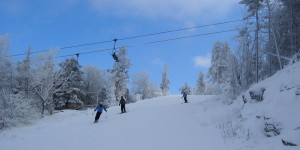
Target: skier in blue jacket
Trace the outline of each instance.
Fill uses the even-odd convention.
[[[184,98],[185,103],[188,103],[187,99],[187,95],[186,92],[182,92],[183,96],[181,97]]]
[[[98,106],[95,108],[94,113],[97,109],[97,112],[95,118],[95,122],[93,123],[97,123],[99,119],[101,114],[102,114],[103,109],[107,112],[106,108],[103,106],[101,102],[100,102]]]

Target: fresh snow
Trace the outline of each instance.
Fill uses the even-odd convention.
[[[0,150],[15,150],[19,149],[34,150],[48,150],[59,149],[63,150],[68,149],[76,150],[89,149],[109,149],[148,150],[159,149],[164,150],[173,149],[184,149],[189,150],[202,148],[211,149],[219,149],[226,145],[221,138],[219,132],[206,121],[201,121],[201,114],[197,114],[203,101],[208,100],[214,96],[189,96],[190,103],[182,104],[182,100],[180,95],[172,95],[143,101],[133,104],[126,105],[128,112],[123,114],[119,114],[119,107],[113,107],[108,109],[107,118],[105,112],[101,116],[99,123],[93,124],[94,116],[92,109],[83,111],[67,110],[39,120],[32,125],[14,128],[5,131],[0,134]]]
[[[99,123],[93,124],[95,114],[92,109],[77,111],[79,110],[66,110],[36,121],[25,126],[21,126],[5,130],[0,133],[0,150],[17,150],[21,149],[26,150],[77,150],[88,149],[115,150],[119,149],[126,150],[197,150],[201,149],[206,150],[299,150],[300,140],[300,95],[296,95],[296,91],[300,82],[300,62],[287,67],[273,76],[264,80],[259,83],[254,85],[247,91],[243,93],[249,102],[243,105],[242,96],[233,101],[220,96],[200,96],[188,95],[189,104],[182,103],[181,95],[172,95],[145,100],[132,104],[126,105],[128,113],[120,114],[120,107],[112,107],[108,109],[107,118],[105,111],[101,116]],[[279,136],[267,137],[264,133],[265,122],[277,124],[281,131]],[[261,103],[250,100],[249,91],[254,90],[261,87],[265,88],[264,99]],[[282,145],[281,138],[298,145],[294,147]],[[271,118],[265,121],[263,117]],[[256,116],[263,116],[260,119]]]

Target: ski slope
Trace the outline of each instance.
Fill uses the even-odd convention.
[[[241,95],[234,100],[229,100],[221,96],[188,96],[189,103],[184,103],[180,95],[173,95],[140,101],[136,103],[126,105],[128,113],[120,114],[120,107],[112,107],[108,109],[107,118],[104,111],[97,125],[93,123],[95,115],[92,109],[78,111],[74,110],[66,110],[36,121],[30,124],[8,129],[0,133],[0,150],[84,150],[96,149],[101,150],[215,150],[300,150],[300,121],[299,117],[300,113],[300,91],[300,61],[294,64],[286,67],[271,77],[264,80],[250,87],[250,89],[242,93],[249,101],[244,105]],[[249,90],[265,87],[264,101],[260,102],[250,101]],[[280,135],[269,137],[264,134],[265,123],[272,123],[277,124],[280,131]],[[283,139],[298,145],[299,146],[286,146],[282,144],[281,139]],[[262,119],[266,117],[271,119]]]
[[[10,129],[5,131],[0,134],[0,150],[17,150],[21,149],[26,150],[64,150],[68,149],[73,150],[93,149],[110,150],[115,150],[119,149],[128,150],[181,150],[218,149],[223,149],[227,144],[223,140],[218,130],[208,122],[212,121],[202,116],[201,111],[205,111],[206,108],[203,107],[203,102],[208,101],[215,96],[188,96],[190,103],[182,104],[182,100],[178,94],[141,101],[136,103],[127,105],[128,113],[123,114],[119,114],[120,110],[119,107],[112,107],[108,109],[107,119],[104,111],[97,125],[93,123],[94,115],[92,109],[80,111],[72,110],[68,110],[49,116],[37,121],[30,125]]]

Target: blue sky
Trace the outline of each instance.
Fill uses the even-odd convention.
[[[238,4],[238,0],[191,0],[187,1],[181,0],[77,0],[43,0],[39,1],[25,0],[0,0],[0,35],[10,34],[10,42],[11,54],[25,53],[28,47],[32,45],[32,51],[37,51],[74,45],[111,40],[115,38],[122,38],[176,29],[241,19],[242,6]],[[195,87],[199,72],[207,72],[210,59],[210,52],[213,45],[217,40],[230,42],[233,50],[234,48],[234,36],[237,32],[225,33],[205,36],[148,45],[143,45],[127,48],[132,65],[130,69],[130,74],[147,71],[151,81],[155,82],[159,85],[161,81],[161,75],[164,63],[169,65],[170,92],[173,94],[179,93],[178,89],[187,81],[190,86]],[[117,46],[134,44],[171,38],[232,29],[238,26],[239,22],[230,24],[207,27],[167,34],[152,36],[129,40],[118,41]],[[89,65],[96,66],[101,69],[108,69],[112,68],[114,62],[110,55],[111,51],[102,52],[80,55],[79,62],[82,66]],[[56,56],[78,53],[98,49],[109,48],[113,47],[113,42],[103,44],[67,49],[59,50]],[[23,56],[13,58],[21,60]]]

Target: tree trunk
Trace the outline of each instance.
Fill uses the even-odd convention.
[[[255,39],[256,43],[255,41],[256,46],[255,44],[256,54],[256,82],[257,84],[259,79],[258,70],[259,70],[258,67],[258,58],[259,60],[258,54],[258,50],[259,46],[258,39],[259,26],[259,22],[258,11],[258,9],[255,14],[256,18],[256,24]]]

